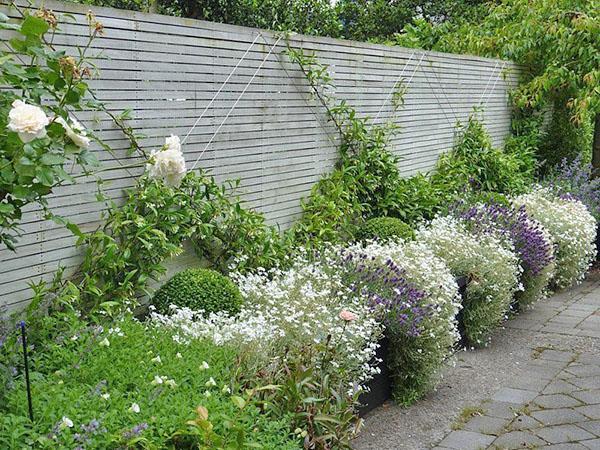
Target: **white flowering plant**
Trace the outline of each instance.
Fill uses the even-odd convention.
[[[184,342],[190,338],[207,338],[218,345],[230,344],[246,348],[248,353],[254,354],[258,367],[278,369],[277,365],[282,364],[286,353],[304,355],[306,364],[319,367],[322,362],[320,355],[311,351],[311,347],[327,344],[335,348],[335,357],[331,364],[333,376],[359,384],[369,380],[373,369],[369,364],[375,352],[382,327],[376,319],[376,314],[362,295],[355,293],[343,283],[341,276],[328,269],[326,262],[310,261],[306,256],[298,255],[288,269],[259,270],[253,273],[233,275],[244,300],[240,313],[233,317],[224,313],[212,313],[205,317],[204,311],[195,311],[185,308],[174,308],[170,315],[152,314],[153,320],[174,330],[175,341]],[[345,311],[352,313],[353,320],[346,320],[339,315]],[[353,388],[349,381],[346,391]]]
[[[469,232],[463,222],[448,215],[447,217],[437,217],[428,224],[421,225],[417,231],[417,240],[431,247],[434,253],[445,261],[455,277],[467,277],[466,295],[463,301],[462,322],[464,337],[467,344],[473,346],[484,346],[489,342],[490,334],[505,318],[509,310],[515,292],[520,288],[519,279],[522,271],[517,255],[494,235],[476,235]]]
[[[556,272],[553,281],[554,287],[559,289],[566,288],[581,281],[595,258],[597,251],[595,244],[597,229],[597,224],[593,216],[583,203],[570,196],[556,196],[549,188],[537,187],[531,192],[517,197],[513,199],[513,205],[525,207],[527,213],[541,223],[550,234],[554,242],[556,266]]]
[[[353,291],[343,283],[341,274],[331,269],[331,260],[310,260],[304,255],[297,255],[287,269],[260,270],[252,274],[233,274],[245,301],[239,314],[234,317],[216,313],[207,316],[201,311],[174,308],[171,315],[152,314],[154,322],[170,329],[176,343],[185,343],[192,339],[207,339],[216,345],[228,345],[243,350],[247,370],[256,372],[262,383],[271,383],[280,386],[279,392],[264,399],[274,408],[276,416],[294,410],[293,428],[306,429],[305,443],[322,448],[348,448],[350,439],[357,429],[357,419],[354,413],[354,407],[364,385],[378,369],[374,358],[383,327],[365,295]]]
[[[507,204],[502,204],[489,199],[486,203],[478,203],[472,206],[458,204],[452,209],[453,214],[462,219],[468,230],[476,234],[493,234],[510,250],[514,250],[518,257],[523,271],[521,277],[522,290],[516,292],[514,305],[515,310],[526,308],[547,295],[549,284],[554,274],[555,268],[554,247],[552,237],[542,224],[528,214],[524,206],[514,208]]]
[[[159,150],[152,151],[147,167],[148,174],[152,178],[162,180],[167,184],[173,186],[179,186],[187,171],[184,157],[181,148],[181,143],[178,136],[172,135],[165,140],[165,145]]]
[[[31,203],[39,203],[50,218],[54,216],[47,206],[46,198],[57,185],[74,181],[73,174],[66,171],[76,165],[85,174],[98,163],[88,148],[94,136],[73,117],[75,112],[84,109],[99,110],[102,106],[92,98],[86,80],[92,72],[84,50],[76,58],[52,47],[45,38],[57,27],[57,17],[50,11],[42,9],[33,13],[25,12],[21,21],[9,21],[7,16],[0,14],[0,29],[6,29],[16,32],[16,37],[5,42],[7,48],[0,51],[0,85],[11,88],[0,90],[0,243],[13,250],[16,244],[23,207]],[[103,27],[89,14],[90,44]]]
[[[399,403],[407,405],[421,397],[434,386],[444,362],[451,354],[459,338],[457,329],[456,316],[461,306],[457,284],[450,270],[442,259],[436,256],[430,248],[419,242],[398,242],[382,243],[375,241],[363,246],[357,244],[338,250],[340,257],[336,270],[344,274],[345,281],[355,288],[369,293],[374,304],[384,306],[384,322],[386,326],[385,335],[389,341],[387,363],[392,380],[394,399]]]

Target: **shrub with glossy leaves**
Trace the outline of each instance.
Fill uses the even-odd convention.
[[[207,314],[219,312],[234,314],[239,312],[242,304],[242,297],[236,285],[228,278],[213,270],[207,269],[187,269],[175,275],[156,292],[152,300],[152,304],[160,313],[167,313],[170,309],[170,305],[200,310]]]
[[[398,218],[390,217],[376,217],[365,222],[358,230],[356,236],[358,240],[363,240],[376,239],[382,241],[399,240],[397,239],[410,240],[414,239],[414,232],[410,226]]]

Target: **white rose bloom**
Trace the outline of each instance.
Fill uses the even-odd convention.
[[[62,125],[66,132],[67,137],[76,145],[81,148],[88,148],[91,141],[89,137],[87,137],[85,130],[81,124],[73,118],[69,118],[72,124],[71,127],[62,117],[58,117],[54,120],[58,123]]]
[[[160,150],[151,152],[150,161],[147,167],[149,174],[152,178],[164,180],[168,184],[174,186],[178,186],[186,173],[185,160],[182,153],[180,141],[178,136],[172,135],[166,139],[165,144]]]
[[[8,128],[12,131],[17,132],[22,142],[26,143],[38,138],[42,138],[46,136],[46,131],[45,127],[49,124],[49,119],[40,107],[33,105],[29,105],[20,100],[15,100],[12,104],[12,108],[9,113],[9,121]]]

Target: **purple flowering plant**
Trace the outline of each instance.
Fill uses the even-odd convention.
[[[580,155],[572,161],[565,159],[558,165],[553,173],[546,181],[546,185],[558,195],[567,199],[575,199],[581,201],[587,208],[597,221],[600,221],[600,177],[593,178],[593,168],[591,164],[585,163]]]
[[[517,300],[521,306],[532,303],[542,297],[550,277],[554,263],[554,255],[553,244],[548,233],[539,222],[530,217],[524,207],[515,208],[497,203],[493,202],[463,208],[457,207],[454,214],[464,220],[471,232],[494,234],[510,244],[518,256],[523,270],[521,281],[523,290],[516,293]]]
[[[435,311],[433,305],[422,303],[427,294],[420,290],[407,280],[405,270],[388,258],[383,265],[377,263],[376,258],[363,252],[341,249],[339,253],[339,262],[344,274],[344,280],[354,292],[358,292],[366,298],[372,308],[381,311],[386,328],[395,333],[401,333],[411,337],[418,337],[421,332],[421,323]]]

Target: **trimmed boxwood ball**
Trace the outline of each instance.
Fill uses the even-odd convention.
[[[155,294],[151,302],[159,313],[165,314],[169,312],[170,305],[174,304],[180,307],[187,307],[194,310],[204,310],[206,315],[222,311],[232,315],[240,311],[242,297],[237,286],[227,277],[213,270],[193,268],[178,273],[165,283]]]
[[[377,239],[381,241],[387,241],[396,239],[413,240],[414,238],[414,231],[410,226],[398,218],[390,217],[378,217],[367,220],[358,230],[355,238],[359,240]]]

